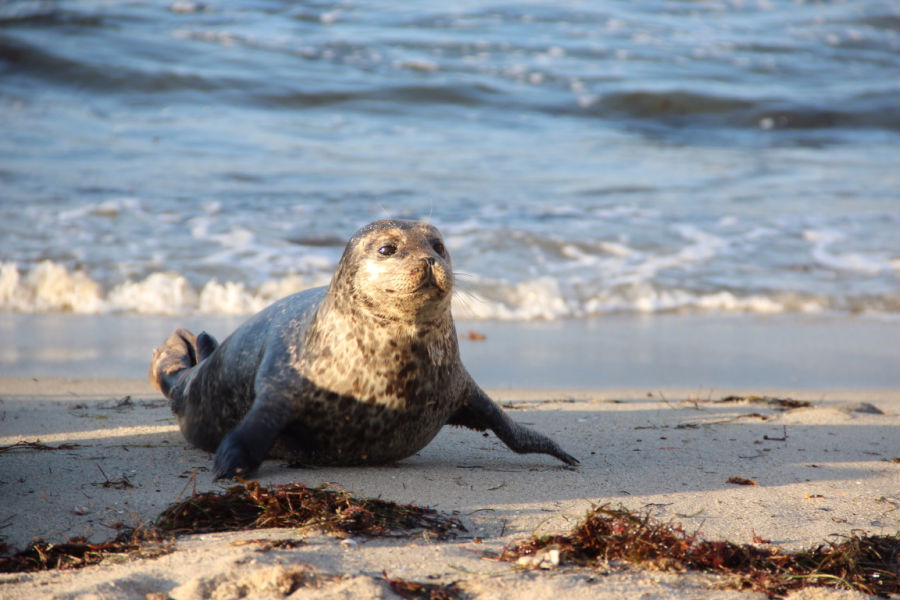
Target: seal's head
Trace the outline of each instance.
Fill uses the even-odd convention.
[[[331,285],[331,292],[340,295],[348,294],[354,300],[350,305],[378,319],[399,322],[415,322],[432,321],[449,314],[453,283],[453,275],[450,257],[439,231],[432,225],[419,221],[380,220],[363,227],[350,239]]]

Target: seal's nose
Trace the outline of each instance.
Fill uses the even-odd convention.
[[[426,257],[424,260],[429,266],[433,266],[434,265],[436,261],[435,258],[431,257]]]

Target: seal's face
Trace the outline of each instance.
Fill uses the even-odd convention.
[[[453,277],[450,257],[439,231],[432,225],[422,222],[384,220],[374,222],[357,232],[350,241],[341,263],[343,268],[354,266],[341,276],[349,280],[351,292],[370,313],[379,318],[397,321],[412,321],[433,320],[448,312],[453,283]]]

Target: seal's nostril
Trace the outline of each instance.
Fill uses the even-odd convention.
[[[431,266],[433,266],[434,265],[436,261],[435,258],[431,257],[427,257],[423,260]]]

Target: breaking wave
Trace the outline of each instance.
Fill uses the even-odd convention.
[[[757,314],[838,312],[885,314],[900,313],[900,300],[891,294],[833,298],[790,292],[767,294],[742,294],[726,290],[701,293],[676,287],[668,288],[649,282],[620,284],[587,296],[581,296],[550,277],[538,277],[514,283],[487,279],[468,278],[458,284],[453,307],[456,318],[481,320],[529,321],[592,317],[615,313],[732,312]],[[158,272],[136,281],[129,280],[106,289],[82,271],[70,270],[49,260],[40,263],[25,273],[12,262],[0,263],[0,311],[22,313],[56,313],[93,314],[126,313],[146,315],[251,315],[282,297],[328,282],[311,280],[294,275],[267,281],[255,288],[240,282],[211,279],[200,286],[193,286],[186,277],[174,272]]]

